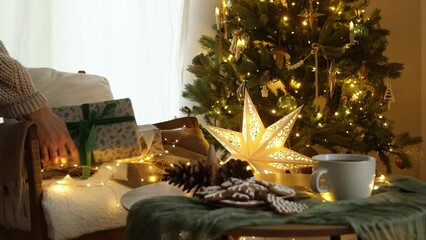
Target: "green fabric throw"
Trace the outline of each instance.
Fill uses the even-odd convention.
[[[80,163],[82,167],[82,178],[85,179],[90,176],[91,166],[91,161],[96,140],[97,137],[96,126],[103,125],[118,123],[128,121],[135,121],[134,116],[106,117],[110,114],[116,109],[117,103],[115,102],[110,102],[100,111],[89,111],[89,104],[83,104],[80,106],[82,110],[83,116],[83,120],[76,122],[71,122],[65,123],[73,139],[74,138],[79,137],[79,146],[78,146],[80,158]]]
[[[133,205],[128,213],[126,239],[131,240],[181,239],[179,235],[187,237],[182,239],[204,240],[216,238],[226,231],[240,226],[288,223],[327,224],[336,225],[351,225],[359,238],[367,240],[374,239],[415,239],[422,240],[426,239],[426,183],[411,177],[397,176],[390,176],[388,185],[381,186],[370,198],[322,203],[320,198],[312,198],[300,200],[310,206],[308,210],[300,214],[289,216],[279,215],[271,211],[255,209],[244,209],[228,207],[219,208],[207,205],[197,198],[175,197],[158,197],[142,200]]]

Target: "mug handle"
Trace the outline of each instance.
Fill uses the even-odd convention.
[[[329,192],[328,191],[328,186],[319,187],[319,181],[321,176],[328,173],[328,170],[325,168],[321,168],[319,169],[314,171],[311,176],[310,179],[310,185],[313,191],[319,193]]]

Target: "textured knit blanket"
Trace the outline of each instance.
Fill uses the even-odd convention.
[[[140,201],[133,205],[127,218],[127,231],[126,235],[127,240],[139,239],[153,240],[160,239],[180,239],[179,236],[186,236],[186,239],[214,239],[228,230],[238,227],[252,225],[264,225],[286,223],[326,224],[339,225],[350,225],[360,239],[415,239],[422,240],[426,239],[426,183],[411,177],[394,176],[389,178],[389,184],[382,187],[369,198],[325,203],[313,198],[303,200],[306,204],[310,205],[310,209],[300,214],[289,216],[283,216],[270,211],[262,210],[244,209],[228,207],[219,208],[205,205],[202,201],[196,198],[174,197],[158,197]]]

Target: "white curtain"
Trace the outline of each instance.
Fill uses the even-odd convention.
[[[188,14],[189,0],[4,0],[0,0],[0,38],[5,44],[11,55],[28,67],[51,67],[61,71],[76,72],[84,69],[87,73],[104,76],[109,80],[115,98],[128,98],[132,100],[138,124],[159,122],[181,116],[179,103],[182,89],[182,75],[185,68],[183,60]]]

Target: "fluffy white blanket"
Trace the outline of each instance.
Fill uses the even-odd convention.
[[[108,180],[110,176],[104,177],[100,176],[101,180],[91,176],[90,181],[76,180],[69,179],[68,183],[64,184],[59,184],[55,181],[48,182],[44,180],[44,195],[42,203],[46,220],[48,227],[48,237],[55,240],[70,239],[75,238],[93,232],[116,228],[125,226],[126,222],[127,212],[120,204],[120,199],[122,195],[131,190],[131,189],[112,180]]]

